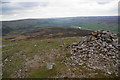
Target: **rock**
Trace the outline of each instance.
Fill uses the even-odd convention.
[[[19,71],[21,72],[23,70],[20,69]]]
[[[64,47],[64,45],[59,45],[59,47]]]
[[[112,33],[112,32],[104,30],[100,30],[92,32],[89,36],[83,37],[83,40],[79,41],[69,45],[69,47],[68,47],[71,52],[69,52],[73,55],[71,57],[66,59],[65,64],[68,65],[68,64],[71,65],[73,64],[81,65],[85,63],[88,63],[89,67],[93,69],[99,69],[105,72],[110,72],[107,74],[111,74],[117,72],[115,73],[119,72],[116,70],[117,68],[117,63],[116,65],[118,58],[115,56],[118,55],[118,49],[120,49],[120,46],[118,44],[118,39],[117,35]],[[111,68],[112,67],[114,68],[112,71]],[[76,65],[72,65],[74,66]]]
[[[7,58],[3,61],[7,62],[9,60]]]
[[[25,69],[25,72],[29,71],[27,70],[29,69]]]
[[[49,70],[53,69],[54,65],[54,63],[47,63],[47,69]]]
[[[110,72],[106,72],[110,75],[112,73]]]
[[[92,35],[91,40],[96,40],[97,38],[93,36]]]
[[[38,45],[33,45],[36,47]]]
[[[72,45],[74,46],[78,46],[78,43],[73,43]]]

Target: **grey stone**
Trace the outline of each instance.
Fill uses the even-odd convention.
[[[54,63],[47,63],[47,69],[49,70],[53,69]]]
[[[116,62],[117,64],[117,59],[116,54],[118,54],[118,39],[117,35],[112,33],[113,32],[102,30],[97,30],[99,31],[95,31],[90,34],[90,35],[83,38],[84,40],[79,41],[74,43],[70,45],[69,44],[69,48],[70,50],[72,55],[71,57],[66,59],[65,63],[66,65],[70,65],[74,64],[81,65],[85,63],[89,63],[87,65],[93,69],[99,69],[104,71],[105,72],[110,72],[109,74],[111,74],[116,71],[113,70],[111,71],[111,67],[115,67],[114,68],[117,66]]]

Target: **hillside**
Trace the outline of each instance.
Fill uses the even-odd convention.
[[[85,30],[76,28],[71,28],[57,27],[52,27],[50,28],[37,28],[24,30],[20,30],[13,32],[10,33],[3,36],[3,42],[5,40],[14,41],[29,40],[44,39],[58,38],[73,37],[79,37],[88,35],[90,32],[93,32],[89,30]]]
[[[2,44],[0,47],[2,47],[2,58],[3,66],[2,64],[3,70],[3,78],[118,78],[118,70],[117,66],[118,56],[118,51],[119,47],[118,42],[118,35],[113,33],[117,33],[118,28],[117,17],[113,16],[109,17],[103,17],[105,16],[101,17],[79,17],[63,18],[41,19],[27,19],[23,20],[7,21],[3,21],[3,25],[2,30],[3,28]],[[111,30],[109,31],[104,31],[106,30]],[[97,30],[99,31],[94,31]]]
[[[77,41],[79,41],[83,39],[82,37],[74,37],[72,38],[64,38],[48,39],[38,40],[20,41],[11,42],[9,41],[3,41],[3,45],[6,45],[4,46],[3,47],[3,59],[2,57],[3,63],[3,78],[75,78],[73,77],[78,78],[114,78],[118,77],[114,74],[108,74],[108,73],[98,69],[90,69],[86,67],[89,66],[85,64],[79,65],[73,65],[75,66],[66,65],[63,63],[61,62],[66,61],[67,61],[66,59],[71,57],[70,50],[66,48],[68,45],[73,43]],[[114,69],[113,65],[112,68],[110,69]],[[54,67],[51,67],[52,66]]]
[[[28,19],[20,20],[8,21],[4,21],[2,22],[3,34],[9,33],[9,32],[17,30],[21,30],[33,28],[44,27],[44,28],[47,27],[79,27],[79,26],[83,28],[81,29],[92,30],[100,30],[98,29],[110,30],[116,33],[119,31],[117,31],[118,29],[118,17],[116,16],[100,16],[102,17],[98,16],[100,17],[76,17],[60,18],[56,18],[40,19]]]

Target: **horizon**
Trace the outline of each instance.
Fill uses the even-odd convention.
[[[26,18],[13,20],[1,20],[4,21],[13,21],[26,20],[33,20],[46,19],[56,19],[69,18],[76,18],[89,17],[120,17],[118,16],[76,16],[74,17],[57,17],[45,18]]]
[[[107,1],[101,0],[102,1],[96,0],[90,0],[92,1],[86,0],[80,0],[82,1],[76,0],[56,0],[58,1],[54,0],[37,0],[33,1],[25,0],[12,0],[14,1],[9,0],[5,0],[0,2],[1,6],[0,7],[2,11],[0,15],[0,16],[2,20],[0,20],[1,21],[20,20],[19,19],[37,18],[59,18],[68,17],[85,16],[117,16],[118,14],[118,1],[120,0],[105,0]]]

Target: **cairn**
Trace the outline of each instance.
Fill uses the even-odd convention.
[[[66,59],[65,64],[68,65],[81,65],[86,64],[86,68],[91,69],[98,69],[103,71],[108,74],[113,74],[117,75],[118,69],[118,65],[117,67],[118,61],[118,39],[117,35],[112,33],[112,32],[104,30],[97,30],[99,31],[95,31],[89,34],[91,35],[84,37],[83,36],[83,40],[79,41],[68,46],[69,51],[70,49],[71,57],[67,58]]]
[[[118,54],[118,46],[117,48],[118,44],[118,39],[117,35],[112,33],[109,31],[100,30],[98,31],[92,32],[89,36],[85,37],[84,36],[84,40],[77,42],[79,43],[72,43],[74,44],[70,45],[70,49],[71,47],[72,49],[73,54],[77,53],[76,54],[82,53],[83,55],[84,53],[89,54],[96,54],[96,53],[100,54],[101,53],[107,55],[111,55],[111,56],[116,54],[117,52]]]

